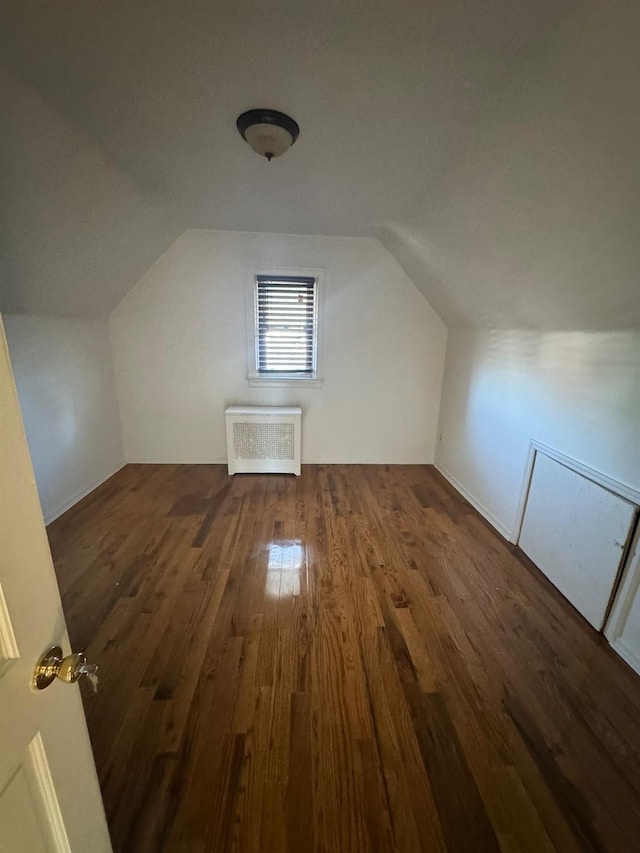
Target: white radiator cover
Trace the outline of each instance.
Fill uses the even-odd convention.
[[[228,469],[230,475],[237,473],[288,473],[300,475],[301,457],[301,417],[302,411],[300,407],[266,407],[230,406],[225,410]]]

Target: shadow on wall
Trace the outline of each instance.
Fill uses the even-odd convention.
[[[636,488],[640,485],[640,446],[637,440],[637,425],[640,420],[640,332],[565,332],[539,333],[523,330],[478,330],[459,328],[450,331],[440,425],[441,441],[436,459],[505,531],[512,531],[526,469],[530,439],[536,439],[612,477]]]

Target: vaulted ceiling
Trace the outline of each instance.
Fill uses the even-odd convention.
[[[268,4],[245,0],[134,0],[11,1],[2,13],[0,92],[2,104],[2,256],[0,309],[94,317],[107,315],[147,269],[186,228],[205,228],[334,235],[377,235],[447,322],[548,328],[615,328],[640,325],[639,122],[638,118],[640,13],[634,3],[543,0],[325,0],[272,0]],[[257,157],[238,137],[234,122],[240,111],[264,105],[291,113],[301,125],[301,138],[286,156],[269,164]]]

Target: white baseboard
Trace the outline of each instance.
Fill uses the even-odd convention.
[[[53,510],[44,515],[44,524],[48,525],[73,506],[104,482],[124,467],[127,463],[123,460],[112,469],[90,484],[74,493],[72,496],[56,506]]]
[[[127,458],[126,464],[163,465],[198,465],[227,464],[227,456],[222,457],[217,457],[206,459],[189,460],[177,459],[171,459],[171,460],[148,457]]]
[[[433,461],[417,461],[414,459],[403,461],[394,460],[390,462],[388,459],[382,460],[341,460],[343,461],[333,459],[331,460],[303,457],[301,461],[302,465],[347,466],[423,466],[433,464]]]
[[[461,495],[507,540],[511,542],[513,532],[504,525],[471,494],[467,490],[454,476],[438,463],[434,463],[434,466]]]
[[[404,461],[373,460],[363,461],[359,460],[355,462],[353,460],[341,461],[311,458],[302,457],[301,465],[374,465],[378,466],[387,465],[400,465],[405,466],[412,465],[421,466],[434,464],[432,460],[426,461],[416,461],[415,459]],[[127,458],[127,464],[183,464],[187,465],[210,464],[227,464],[227,456],[204,459],[193,460],[173,459],[169,460],[149,457]]]
[[[625,643],[623,639],[620,638],[612,644],[612,647],[634,671],[640,674],[640,656]]]

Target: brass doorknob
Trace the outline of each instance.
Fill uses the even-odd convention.
[[[81,653],[75,653],[62,658],[62,649],[57,645],[47,650],[39,660],[35,668],[33,682],[37,689],[42,690],[50,685],[56,677],[67,683],[74,683],[82,676],[96,676],[98,668],[96,664],[88,664],[85,655]]]

